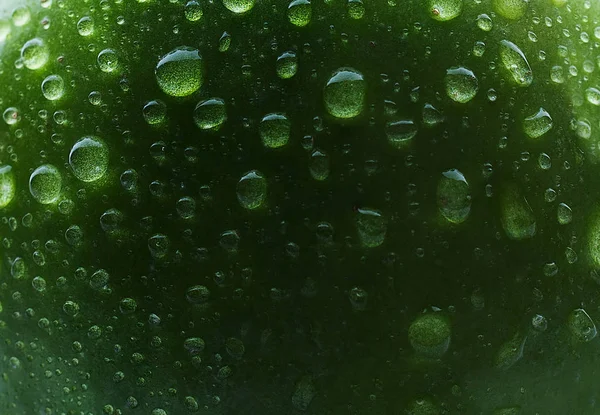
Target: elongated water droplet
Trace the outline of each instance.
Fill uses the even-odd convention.
[[[511,80],[516,84],[522,87],[528,87],[533,81],[533,73],[528,61],[524,54],[518,46],[507,40],[501,40],[499,51],[501,61]]]

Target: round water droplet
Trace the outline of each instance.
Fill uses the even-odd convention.
[[[434,127],[440,124],[444,121],[444,117],[442,113],[432,105],[428,103],[426,103],[423,108],[422,114],[423,124],[427,127]]]
[[[312,14],[312,8],[311,4],[309,0],[293,0],[288,7],[287,13],[289,21],[294,25],[299,27],[303,27],[309,24],[311,20]]]
[[[443,172],[437,188],[437,202],[439,211],[449,222],[457,224],[465,221],[469,217],[471,206],[471,200],[470,187],[463,174],[458,169],[452,169]]]
[[[111,49],[103,49],[98,55],[97,59],[97,63],[101,71],[106,73],[110,73],[116,71],[119,66],[119,59],[117,54],[115,50]]]
[[[493,23],[491,18],[486,14],[480,14],[477,18],[476,20],[478,28],[486,32],[490,31],[493,27]]]
[[[183,97],[191,95],[201,87],[203,82],[203,61],[201,55],[197,49],[185,46],[181,46],[173,50],[161,58],[155,69],[156,78],[159,86],[166,94],[177,97]]]
[[[52,101],[60,99],[64,94],[65,87],[64,82],[61,76],[57,75],[50,75],[44,79],[41,85],[41,89],[43,94],[45,98]]]
[[[358,208],[356,216],[356,224],[361,245],[368,248],[373,248],[379,246],[384,242],[387,231],[387,220],[380,212],[374,209],[366,208]]]
[[[571,223],[572,219],[572,211],[570,207],[566,204],[561,202],[558,206],[557,211],[557,217],[559,224],[564,225]]]
[[[62,187],[62,177],[58,169],[52,165],[48,164],[45,164],[34,170],[29,179],[29,189],[31,194],[36,201],[42,204],[48,204],[56,202],[59,198]]]
[[[91,36],[94,32],[94,22],[92,18],[88,16],[84,16],[78,21],[77,26],[78,33],[82,36],[87,37],[87,36]]]
[[[232,12],[239,14],[247,12],[251,10],[254,6],[256,0],[223,0],[223,4],[226,8]]]
[[[6,124],[10,125],[14,125],[15,124],[19,121],[20,117],[18,110],[14,107],[8,107],[3,113],[3,118]]]
[[[291,124],[286,115],[278,113],[267,114],[262,120],[259,127],[261,139],[264,146],[270,148],[279,148],[285,146],[289,141],[291,129]]]
[[[551,159],[549,155],[545,153],[541,153],[538,158],[538,164],[541,169],[546,170],[550,169],[552,164]]]
[[[478,90],[478,80],[472,71],[464,67],[454,67],[446,70],[445,83],[445,87],[447,95],[456,102],[461,103],[465,103],[474,98]]]
[[[297,58],[295,53],[291,51],[286,51],[277,58],[276,67],[276,71],[278,76],[282,79],[288,79],[293,77],[297,72],[298,67]]]
[[[50,52],[48,48],[42,39],[38,38],[34,38],[26,42],[23,46],[21,50],[21,56],[24,66],[29,69],[34,70],[38,69],[44,66],[48,61]]]
[[[107,271],[103,269],[99,269],[91,275],[89,282],[90,287],[95,290],[103,290],[107,285],[110,279],[110,277]]]
[[[195,107],[193,116],[195,124],[201,129],[206,130],[215,130],[220,128],[224,124],[227,119],[226,105],[224,100],[220,98],[211,98],[199,102]]]
[[[347,5],[348,12],[348,16],[352,19],[357,20],[363,18],[363,17],[365,13],[365,8],[364,4],[362,0],[348,0]],[[457,1],[461,1],[463,0],[459,0]]]
[[[540,107],[538,111],[534,114],[525,118],[523,122],[523,129],[526,135],[531,138],[538,138],[542,136],[548,132],[553,126],[553,121],[549,113],[545,109]]]
[[[533,212],[526,199],[516,187],[512,185],[508,185],[501,193],[501,219],[502,225],[506,234],[510,239],[519,240],[531,238],[536,234],[536,220]]]
[[[153,258],[158,259],[164,258],[167,254],[170,246],[170,241],[167,235],[161,234],[155,234],[148,239],[148,248]]]
[[[507,40],[501,40],[499,50],[500,57],[503,67],[509,75],[509,77],[516,85],[523,87],[528,87],[533,81],[533,75],[532,70],[524,54],[517,45]]]
[[[166,121],[167,110],[167,106],[163,101],[159,100],[152,100],[147,103],[143,108],[142,112],[145,120],[148,124],[153,125],[161,124]]]
[[[586,311],[580,308],[571,312],[568,318],[567,325],[575,340],[582,342],[588,342],[594,339],[597,334],[597,330],[593,321]]]
[[[15,8],[12,13],[12,19],[13,23],[16,27],[20,27],[25,25],[30,22],[31,18],[31,13],[28,7],[23,5]]]
[[[600,90],[594,87],[590,87],[586,89],[585,94],[586,98],[589,103],[594,105],[596,106],[600,106]]]
[[[79,140],[72,148],[69,155],[69,163],[75,176],[80,180],[86,182],[92,182],[97,180],[104,176],[108,168],[109,151],[107,146],[104,141],[97,137],[93,136],[87,136]]]
[[[177,201],[176,206],[176,210],[179,216],[183,219],[192,219],[195,215],[196,203],[194,199],[188,196],[184,196]]]
[[[266,199],[267,195],[267,180],[258,170],[252,170],[243,175],[237,184],[236,189],[237,198],[241,206],[250,210],[256,209],[262,206]]]
[[[184,10],[185,17],[188,21],[193,22],[200,20],[203,16],[203,11],[202,7],[199,2],[195,0],[191,0],[186,3]]]
[[[203,352],[205,348],[205,343],[203,339],[199,337],[194,337],[190,338],[187,338],[184,342],[184,346],[185,350],[187,350],[190,355],[194,356],[199,354]]]
[[[333,117],[345,119],[353,118],[361,114],[364,109],[366,94],[366,83],[362,74],[358,71],[352,68],[340,68],[334,72],[328,81],[324,89],[324,102],[327,110]]]
[[[409,327],[408,334],[409,340],[414,350],[418,353],[428,357],[439,358],[448,350],[451,338],[451,328],[449,320],[439,313],[432,312],[421,315],[414,320]]]
[[[527,9],[528,0],[493,0],[493,7],[496,12],[503,17],[508,19],[515,20],[521,18],[525,13]]]
[[[210,290],[206,286],[200,285],[194,285],[186,290],[186,299],[189,303],[194,304],[203,304],[207,302],[210,298]]]
[[[4,208],[13,200],[16,193],[16,186],[14,174],[12,166],[8,165],[0,165],[0,208]]]
[[[403,119],[401,120],[394,121],[386,123],[386,136],[389,143],[394,147],[398,149],[402,149],[409,145],[418,132],[418,128],[412,119]]]
[[[322,181],[327,179],[329,175],[330,168],[330,164],[329,157],[326,153],[320,150],[316,149],[311,155],[309,165],[309,170],[311,175],[315,180]]]
[[[435,20],[442,21],[446,21],[451,20],[459,16],[462,10],[463,0],[429,0],[428,5],[428,11],[430,16]]]

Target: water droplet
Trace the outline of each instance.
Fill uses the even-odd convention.
[[[41,85],[41,89],[43,94],[45,98],[52,101],[60,99],[63,95],[65,90],[64,82],[61,76],[57,75],[50,75],[44,79]]]
[[[316,149],[311,155],[309,165],[309,170],[311,175],[315,180],[322,181],[327,179],[329,175],[330,168],[330,164],[329,157],[326,153],[320,150]]]
[[[12,166],[8,165],[0,165],[0,208],[4,208],[13,200],[16,193],[16,186],[14,174]]]
[[[437,312],[428,312],[417,317],[411,324],[408,331],[408,337],[412,347],[418,353],[428,357],[439,358],[445,354],[449,347],[451,338],[451,328],[450,323],[447,318]]]
[[[478,90],[478,81],[474,73],[470,70],[464,67],[454,67],[446,70],[445,83],[446,95],[456,102],[461,103],[465,103],[474,98]]]
[[[387,220],[380,212],[374,209],[366,208],[358,208],[356,215],[356,224],[361,245],[368,248],[373,248],[379,246],[384,242],[387,231]]]
[[[242,207],[251,210],[261,207],[265,201],[267,196],[267,180],[258,170],[251,170],[243,175],[238,182],[236,188],[237,199]]]
[[[551,159],[549,155],[545,153],[541,153],[538,158],[538,163],[539,167],[543,170],[547,170],[551,168],[552,162],[551,164]]]
[[[24,66],[29,69],[34,70],[38,69],[42,67],[48,62],[49,56],[49,50],[43,40],[39,38],[35,38],[26,42],[23,46],[21,50],[21,56]]]
[[[184,10],[184,14],[186,19],[191,22],[195,22],[199,20],[203,17],[203,11],[202,7],[199,2],[194,0],[191,0],[186,3]]]
[[[366,83],[361,73],[354,69],[350,68],[340,68],[334,72],[328,81],[324,89],[324,102],[327,110],[333,117],[345,119],[353,118],[359,115],[364,109],[366,94]]]
[[[149,125],[154,125],[161,124],[166,121],[167,110],[167,106],[163,101],[159,100],[153,100],[146,103],[142,110],[143,116],[145,120]]]
[[[582,342],[588,342],[594,339],[597,334],[597,330],[593,321],[586,311],[580,308],[572,311],[568,318],[567,325],[575,340]]]
[[[548,132],[553,126],[553,121],[550,115],[544,108],[540,107],[538,111],[534,114],[525,118],[523,122],[523,129],[526,135],[531,138],[538,138],[542,136]]]
[[[183,219],[192,219],[195,215],[196,203],[194,199],[188,196],[184,196],[177,201],[176,206],[176,210],[179,216]]]
[[[431,17],[435,20],[442,21],[446,21],[451,20],[459,16],[462,10],[463,0],[430,0],[428,3],[428,10]]]
[[[286,51],[280,55],[277,59],[276,64],[276,71],[278,76],[282,79],[288,79],[293,77],[297,72],[298,67],[297,58],[295,53],[291,51]]]
[[[185,46],[181,46],[173,50],[161,58],[155,69],[156,78],[159,86],[166,94],[176,97],[183,97],[191,95],[199,89],[203,82],[203,61],[199,51],[197,49]]]
[[[570,207],[566,204],[561,202],[558,206],[557,211],[557,217],[559,224],[564,225],[571,223],[572,219],[572,211]]]
[[[16,27],[20,27],[25,25],[30,22],[31,18],[31,13],[28,7],[23,5],[15,8],[12,13],[12,19],[13,23]]]
[[[585,95],[588,102],[596,106],[600,106],[600,90],[594,87],[590,87],[585,90]]]
[[[298,27],[303,27],[309,24],[311,20],[312,14],[312,8],[311,4],[309,0],[293,0],[288,7],[287,13],[289,21],[294,25]]]
[[[386,136],[389,143],[395,148],[400,149],[404,148],[410,144],[418,132],[418,126],[410,119],[403,119],[395,121],[389,122],[386,125]]]
[[[443,172],[437,188],[437,202],[439,211],[449,222],[457,224],[465,221],[469,216],[471,208],[471,200],[470,187],[463,174],[458,169],[452,169]]]
[[[79,34],[84,37],[91,36],[94,32],[94,22],[92,18],[88,16],[84,16],[78,21],[77,25],[77,29]]]
[[[224,100],[220,98],[211,98],[199,102],[195,107],[193,116],[195,124],[201,129],[206,130],[215,130],[220,128],[224,124],[227,119],[226,105]]]
[[[501,346],[495,358],[495,367],[502,370],[507,370],[515,364],[522,358],[527,336],[517,332],[512,338]]]
[[[56,202],[59,198],[62,187],[62,177],[57,168],[49,164],[45,164],[34,170],[29,179],[29,189],[31,194],[35,200],[42,204],[48,204]]]
[[[486,32],[489,32],[493,27],[493,23],[491,18],[486,14],[481,14],[477,17],[476,21],[478,28]]]
[[[109,151],[107,146],[104,141],[97,137],[93,136],[87,136],[76,142],[72,148],[69,155],[69,163],[75,176],[80,180],[86,182],[92,182],[97,180],[104,176],[108,168]]]
[[[166,235],[158,233],[152,236],[148,239],[148,248],[152,257],[156,259],[160,259],[164,258],[167,254],[169,249],[170,243],[169,239]]]
[[[423,124],[427,127],[434,127],[440,124],[444,121],[444,117],[442,113],[432,105],[428,103],[426,103],[423,108],[422,114]]]
[[[250,11],[254,6],[256,0],[223,0],[223,5],[229,10],[234,13],[241,14]]]
[[[219,41],[219,52],[224,52],[228,51],[231,44],[231,36],[228,32],[224,32],[220,38]]]
[[[285,146],[289,141],[291,129],[291,124],[286,115],[278,113],[267,114],[261,121],[259,128],[263,146],[270,148],[279,148]]]
[[[189,303],[194,304],[204,304],[209,300],[210,296],[210,290],[206,287],[202,285],[195,285],[187,289],[186,294],[186,299]]]
[[[119,66],[119,59],[117,53],[112,49],[104,49],[98,54],[97,61],[98,66],[102,72],[109,73],[114,72]]]
[[[493,0],[493,6],[495,11],[500,15],[505,18],[512,20],[516,20],[522,17],[525,13],[527,9],[528,0]]]
[[[305,375],[296,383],[294,391],[291,398],[292,406],[297,410],[306,411],[314,398],[316,394],[316,389],[313,382],[311,375]]]
[[[503,228],[506,234],[510,239],[519,240],[531,238],[536,234],[536,220],[533,212],[526,199],[516,187],[512,185],[508,185],[501,193],[501,220]]]
[[[352,19],[357,20],[362,19],[365,13],[365,8],[364,4],[362,0],[348,0],[347,3],[348,16]],[[463,1],[461,0],[454,0],[457,1]]]
[[[107,271],[103,269],[99,269],[90,276],[89,283],[90,287],[95,290],[101,290],[105,289],[108,284],[110,277]]]
[[[533,78],[532,70],[524,54],[517,45],[507,40],[501,40],[499,51],[501,61],[505,70],[508,72],[511,80],[519,86],[524,87],[531,85]]]

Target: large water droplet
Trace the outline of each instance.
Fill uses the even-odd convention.
[[[82,36],[86,37],[92,35],[94,32],[94,22],[92,18],[88,16],[84,16],[78,21],[77,26],[78,33]]]
[[[524,54],[518,46],[507,40],[503,40],[500,42],[499,53],[504,68],[508,73],[511,80],[519,86],[524,87],[531,85],[533,78],[532,70]]]
[[[437,191],[437,202],[439,211],[449,222],[458,224],[463,222],[469,217],[471,206],[471,201],[470,186],[462,173],[456,169],[444,171],[438,184]]]
[[[309,0],[294,0],[289,4],[287,13],[289,21],[294,25],[299,27],[303,27],[307,25],[310,21],[312,16],[312,9],[311,4]]]
[[[462,0],[429,0],[428,5],[428,11],[431,17],[436,20],[441,21],[446,21],[451,20],[459,16],[462,10],[463,2]]]
[[[409,145],[418,132],[418,128],[412,119],[402,119],[399,120],[386,123],[386,136],[389,143],[394,147],[398,149],[402,149]]]
[[[509,185],[501,192],[501,220],[503,228],[506,234],[510,239],[519,240],[531,238],[536,234],[536,220],[533,212],[526,199],[516,187],[517,186]]]
[[[199,102],[195,107],[193,116],[195,124],[201,129],[205,130],[218,129],[223,125],[227,118],[225,101],[220,98],[211,98]]]
[[[286,51],[277,58],[276,67],[276,71],[278,76],[283,79],[288,79],[293,77],[297,72],[298,67],[296,54],[291,51]]]
[[[62,187],[62,176],[56,167],[49,164],[45,164],[34,170],[29,179],[29,189],[31,194],[36,201],[42,204],[48,204],[56,202],[60,195]]]
[[[181,46],[173,50],[161,58],[155,69],[156,78],[159,86],[166,94],[177,97],[183,97],[191,95],[201,87],[203,82],[203,61],[201,55],[197,49],[185,46]]]
[[[409,327],[408,334],[409,340],[413,348],[417,353],[434,358],[440,358],[449,348],[451,337],[451,327],[447,318],[437,312],[431,312],[421,315],[414,320]]]
[[[237,199],[242,207],[251,210],[261,207],[265,201],[267,196],[267,181],[263,174],[256,170],[251,170],[243,175],[238,182],[236,188]]]
[[[104,49],[98,54],[97,61],[99,67],[102,72],[109,73],[113,72],[117,70],[119,66],[119,59],[117,54],[115,50],[111,49]]]
[[[108,163],[109,153],[107,145],[99,137],[89,136],[81,139],[75,143],[70,152],[69,157],[69,163],[76,177],[85,182],[92,182],[97,180],[104,176],[108,168]]]
[[[254,6],[256,0],[223,0],[223,4],[226,8],[232,12],[239,14],[247,12],[251,10]]]
[[[548,132],[553,126],[553,121],[549,113],[545,109],[540,107],[538,111],[534,114],[525,118],[523,122],[523,129],[526,135],[531,138],[538,138],[542,136]]]
[[[575,339],[580,342],[588,342],[594,339],[597,335],[597,330],[594,322],[585,310],[580,308],[572,311],[568,317],[567,326]]]
[[[461,103],[465,103],[474,98],[478,90],[478,80],[473,72],[465,67],[454,67],[446,70],[445,84],[447,95],[456,102]]]
[[[38,69],[42,67],[48,62],[49,56],[49,50],[47,46],[42,39],[38,38],[34,38],[26,42],[23,46],[21,50],[21,57],[23,61],[23,65],[27,68],[33,70]]]
[[[327,179],[329,175],[330,168],[330,164],[329,157],[326,153],[320,150],[316,149],[312,154],[310,158],[309,169],[311,175],[315,180],[322,181]]]
[[[378,210],[367,208],[357,208],[356,224],[359,238],[362,246],[369,248],[380,246],[384,242],[387,231],[387,220]]]
[[[339,68],[331,77],[328,81],[324,89],[324,101],[327,111],[334,117],[345,119],[356,117],[363,111],[365,103],[366,93],[366,83],[362,74],[358,71],[352,68]]]
[[[16,193],[16,187],[14,173],[11,165],[0,165],[0,208],[7,206],[13,199]]]
[[[290,120],[283,114],[273,113],[265,116],[261,121],[259,128],[262,141],[264,146],[270,148],[278,148],[284,146],[288,143],[290,137],[291,125]]]
[[[515,20],[521,18],[524,14],[527,8],[527,0],[493,0],[493,6],[495,11],[500,15],[508,19]]]
[[[41,89],[43,94],[45,98],[52,101],[60,99],[63,96],[65,87],[64,86],[64,82],[61,76],[57,75],[50,75],[44,79],[41,85]]]

